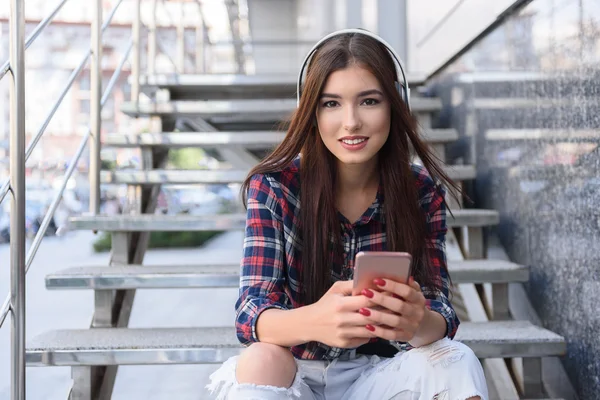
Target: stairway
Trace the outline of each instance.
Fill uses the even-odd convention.
[[[144,289],[233,288],[238,286],[239,265],[179,265],[145,266],[143,261],[149,232],[166,231],[245,230],[245,214],[240,210],[231,214],[206,216],[154,214],[160,185],[210,183],[240,183],[257,159],[256,154],[271,148],[283,139],[285,132],[273,131],[274,124],[284,121],[295,108],[295,79],[289,77],[179,75],[143,77],[142,84],[143,91],[152,96],[167,92],[169,101],[164,103],[126,104],[121,111],[132,117],[148,117],[161,120],[160,132],[138,134],[108,134],[103,145],[113,147],[138,147],[142,149],[143,167],[139,170],[104,171],[101,176],[103,184],[129,184],[131,195],[128,207],[122,215],[83,215],[70,219],[70,229],[110,232],[112,236],[112,258],[109,266],[71,267],[46,277],[46,287],[51,290],[93,290],[95,294],[95,313],[90,329],[49,331],[28,342],[26,359],[29,366],[72,366],[74,380],[70,399],[110,398],[118,365],[220,363],[241,350],[232,324],[231,328],[195,328],[189,327],[132,329],[127,327],[135,291]],[[529,322],[512,320],[508,306],[508,284],[529,280],[529,268],[505,261],[487,260],[484,244],[484,228],[498,224],[499,216],[495,210],[453,209],[453,216],[448,215],[448,251],[449,269],[455,284],[455,299],[466,308],[456,339],[471,347],[484,364],[490,386],[495,392],[491,398],[543,398],[544,392],[541,377],[540,358],[564,355],[567,349],[564,338]],[[200,147],[217,151],[232,168],[225,170],[199,171],[164,170],[166,156],[171,148]],[[423,128],[422,134],[443,159],[444,145],[458,139],[457,132],[451,129],[430,129],[432,117],[441,107],[441,101],[435,98],[415,97],[412,101],[413,110]],[[475,166],[455,165],[446,167],[446,171],[458,182],[476,179]],[[513,380],[514,371],[509,370],[503,358],[522,358],[522,373]],[[203,131],[173,132],[174,127],[183,120]],[[492,286],[491,302],[479,292],[484,283]]]

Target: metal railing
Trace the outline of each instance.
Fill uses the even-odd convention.
[[[135,12],[132,37],[119,64],[103,92],[102,91],[101,56],[102,35],[108,27],[123,0],[119,1],[108,15],[106,21],[102,24],[102,0],[95,0],[90,49],[85,53],[77,67],[73,70],[66,84],[26,150],[25,143],[25,51],[47,27],[68,0],[61,0],[47,17],[42,21],[25,41],[25,13],[23,0],[11,0],[9,21],[10,37],[10,58],[0,68],[0,80],[7,75],[11,77],[10,88],[10,178],[0,189],[0,203],[10,193],[11,202],[10,215],[10,261],[11,279],[10,292],[0,310],[0,328],[11,313],[11,400],[25,400],[25,276],[33,261],[48,228],[62,199],[63,195],[90,138],[90,213],[97,214],[99,210],[100,196],[100,141],[101,111],[119,78],[132,49],[136,48],[132,62],[132,101],[137,101],[139,94],[140,51],[139,47],[140,29],[140,0],[133,0]],[[25,165],[71,87],[90,59],[91,96],[90,127],[82,139],[76,152],[71,159],[61,185],[49,207],[26,255],[25,228]]]

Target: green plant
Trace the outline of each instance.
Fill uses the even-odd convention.
[[[184,232],[152,232],[150,236],[149,248],[171,248],[194,247],[202,246],[210,239],[222,233],[221,231],[205,231],[193,232],[188,231]],[[111,238],[110,234],[103,232],[93,244],[94,252],[101,252],[110,251],[111,247]]]
[[[174,149],[169,151],[168,160],[169,164],[176,168],[176,169],[193,170],[201,169],[199,162],[206,157],[205,153],[202,149],[196,148],[185,148],[181,149]]]

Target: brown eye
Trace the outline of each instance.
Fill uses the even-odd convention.
[[[328,101],[324,103],[323,102],[323,107],[328,108],[332,108],[338,105],[337,101]]]
[[[371,106],[379,104],[379,101],[375,99],[371,98],[364,100],[363,103],[368,106]]]

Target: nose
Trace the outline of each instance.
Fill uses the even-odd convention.
[[[357,110],[353,107],[348,107],[345,114],[344,119],[344,124],[343,126],[346,131],[351,132],[357,131],[361,126],[359,115]]]

